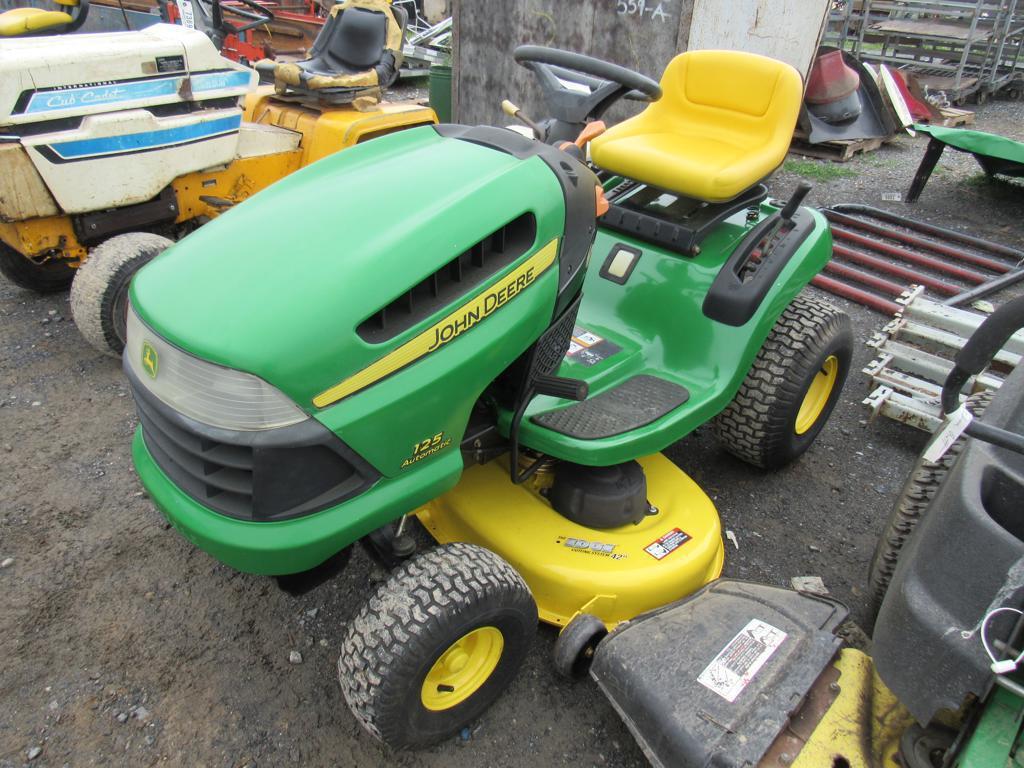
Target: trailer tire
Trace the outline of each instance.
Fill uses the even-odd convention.
[[[66,290],[75,276],[75,268],[71,267],[65,259],[52,259],[41,264],[37,264],[5,243],[0,242],[0,274],[19,287],[41,293],[51,293]]]
[[[81,334],[95,349],[118,358],[124,349],[128,303],[128,291],[131,279],[139,269],[173,243],[170,239],[151,233],[137,232],[114,236],[100,244],[78,270],[72,283],[70,299],[72,315]]]
[[[491,551],[471,544],[457,543],[432,548],[403,562],[375,589],[347,627],[338,664],[339,683],[350,710],[367,732],[394,749],[424,747],[450,737],[479,716],[511,682],[528,651],[537,627],[537,607],[526,583],[513,567]]]
[[[713,421],[716,435],[727,451],[750,464],[767,469],[778,468],[796,459],[810,446],[827,420],[838,399],[850,367],[853,349],[853,339],[849,317],[832,304],[800,293],[785,309],[768,335],[735,397]]]
[[[967,439],[961,435],[936,463],[919,456],[903,487],[884,530],[879,539],[870,565],[868,582],[869,596],[868,621],[873,625],[890,584],[901,554],[907,542],[920,521],[928,515],[932,502],[941,486],[961,454]],[[992,391],[982,391],[967,398],[965,405],[975,418],[982,417],[993,396]]]

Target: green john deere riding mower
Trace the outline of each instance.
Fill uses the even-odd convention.
[[[330,574],[359,539],[394,568],[348,625],[339,667],[343,695],[365,729],[392,746],[421,746],[452,734],[483,711],[515,675],[540,620],[563,627],[580,612],[594,615],[609,628],[698,590],[721,573],[723,550],[718,515],[701,489],[659,452],[710,421],[728,450],[758,467],[779,467],[805,452],[828,419],[849,369],[852,341],[847,317],[801,290],[830,257],[832,239],[825,219],[800,205],[803,187],[785,205],[769,200],[762,182],[783,160],[802,98],[799,74],[785,64],[748,53],[701,51],[678,55],[658,81],[578,54],[529,46],[516,50],[517,60],[537,74],[551,116],[522,130],[446,125],[405,130],[324,159],[259,193],[158,256],[133,280],[124,363],[141,416],[132,451],[140,479],[168,520],[193,543],[238,570],[281,577]],[[650,102],[639,116],[606,130],[598,118],[611,103],[627,95]],[[387,201],[397,177],[425,194],[396,216]],[[438,544],[418,553],[406,527],[414,515]]]

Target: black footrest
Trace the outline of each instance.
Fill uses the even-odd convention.
[[[686,402],[690,395],[686,388],[663,379],[648,375],[638,375],[627,380],[618,386],[570,407],[535,415],[531,419],[534,423],[556,432],[579,439],[599,439],[624,433],[651,423]]]

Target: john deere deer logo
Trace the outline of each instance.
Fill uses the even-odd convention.
[[[156,379],[158,371],[158,354],[154,347],[148,342],[144,342],[142,348],[142,363],[143,367],[151,378]]]

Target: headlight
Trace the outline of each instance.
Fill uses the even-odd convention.
[[[164,341],[141,322],[133,308],[129,308],[125,352],[130,367],[140,382],[156,397],[180,413],[208,425],[235,430],[259,430],[287,426],[309,418],[297,405],[278,390],[256,376],[201,360]]]

